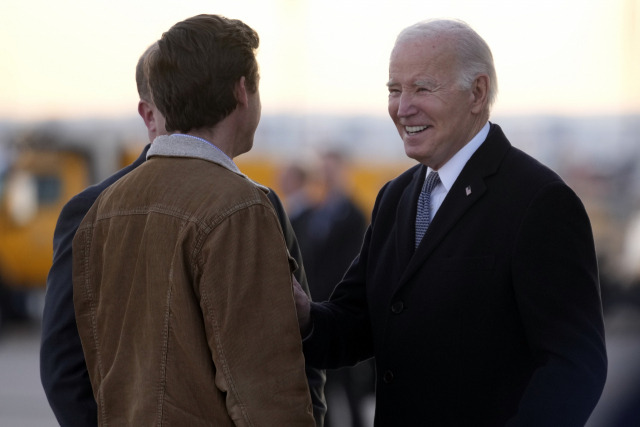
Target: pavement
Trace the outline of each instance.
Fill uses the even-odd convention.
[[[49,406],[40,381],[39,370],[40,320],[29,320],[17,322],[5,322],[0,333],[0,427],[40,427],[59,426]]]
[[[40,382],[39,368],[40,321],[38,318],[32,320],[5,323],[0,331],[0,427],[46,427],[58,425],[48,404]],[[631,398],[636,399],[636,408],[640,403],[640,396],[630,394],[631,388],[640,384],[640,310],[623,308],[608,316],[606,320],[609,367],[607,383],[601,399],[586,427],[608,427],[615,425],[612,420],[617,416],[623,404],[628,403]],[[343,423],[346,407],[337,402],[334,406],[335,426],[348,427]],[[365,406],[364,410],[368,425],[372,425],[372,419],[374,404],[372,399]],[[640,419],[637,424],[623,425],[627,427],[640,426]]]

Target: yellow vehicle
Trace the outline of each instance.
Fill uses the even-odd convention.
[[[104,178],[131,161],[131,151],[136,149],[102,141],[95,144],[47,133],[25,137],[16,144],[14,156],[7,170],[2,173],[0,182],[0,317],[23,317],[27,315],[26,301],[31,291],[44,289],[46,278],[52,262],[53,252],[53,234],[60,211],[68,200],[88,186]]]
[[[53,232],[59,212],[66,201],[85,187],[90,181],[85,158],[79,153],[71,151],[28,150],[19,155],[6,178],[2,200],[0,219],[0,233],[3,242],[0,246],[0,273],[3,283],[18,287],[41,287],[51,264]]]
[[[3,297],[6,310],[6,292],[21,292],[44,289],[53,254],[53,234],[60,211],[67,201],[88,186],[100,181],[137,158],[142,148],[142,143],[125,143],[113,141],[81,141],[49,135],[41,136],[35,141],[21,145],[10,167],[0,182],[0,286],[0,303]],[[407,164],[356,164],[349,169],[349,188],[353,197],[367,215],[371,212],[377,192],[384,183],[406,168]],[[236,159],[241,170],[254,180],[275,189],[284,198],[279,189],[279,174],[283,165],[278,161],[263,155],[250,153]]]

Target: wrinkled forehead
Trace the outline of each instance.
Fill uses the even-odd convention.
[[[451,72],[456,68],[455,51],[449,41],[439,37],[413,36],[415,37],[406,37],[398,40],[391,53],[389,65],[389,74],[391,78],[395,75],[408,73],[417,75],[424,74],[439,74],[444,71]]]
[[[413,32],[399,34],[391,53],[391,59],[400,54],[413,54],[414,56],[429,57],[436,55],[440,55],[445,51],[452,52],[456,50],[452,38],[442,34],[428,34]]]

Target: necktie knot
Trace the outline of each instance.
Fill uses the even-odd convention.
[[[423,185],[421,192],[430,194],[433,189],[439,182],[439,177],[438,172],[434,171],[431,171],[426,178]]]
[[[431,192],[440,181],[438,173],[432,170],[425,179],[418,201],[415,231],[415,247],[417,247],[425,234],[431,220]]]

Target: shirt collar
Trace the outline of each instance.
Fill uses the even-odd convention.
[[[488,121],[480,131],[443,166],[438,171],[439,176],[441,183],[445,188],[447,192],[451,188],[469,159],[486,139],[490,129],[490,124]],[[429,167],[427,170],[427,174],[433,170]]]
[[[180,134],[173,134],[171,135],[162,135],[155,138],[147,153],[147,159],[154,157],[186,157],[203,159],[217,164],[245,178],[267,193],[270,191],[267,187],[255,182],[241,172],[233,160],[220,149],[212,143],[204,139],[190,135]]]

